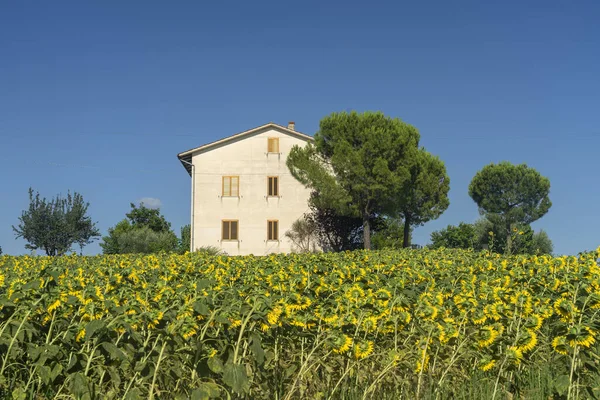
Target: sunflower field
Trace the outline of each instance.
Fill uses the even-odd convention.
[[[600,250],[573,257],[506,257],[484,252],[417,250],[231,257],[196,254],[38,257],[0,256],[0,399],[360,399],[415,399],[600,398],[600,352],[598,333],[600,329]]]

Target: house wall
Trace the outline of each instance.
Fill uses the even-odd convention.
[[[276,129],[270,128],[265,130],[232,142],[193,154],[195,197],[193,211],[193,249],[205,246],[215,246],[221,248],[230,255],[244,255],[249,254],[260,255],[292,251],[291,243],[284,235],[294,221],[308,211],[308,199],[311,192],[293,178],[286,165],[286,158],[291,148],[295,145],[305,146],[307,141]],[[221,229],[223,219],[239,220],[239,241],[223,241]],[[222,197],[222,176],[239,176],[239,197]],[[279,197],[267,197],[267,180],[267,176],[279,176]],[[267,220],[279,220],[279,241],[267,241]],[[279,137],[279,154],[267,153],[267,144],[270,137]]]

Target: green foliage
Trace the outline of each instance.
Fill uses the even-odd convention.
[[[404,234],[403,247],[410,247],[410,227],[422,225],[430,220],[437,219],[449,206],[448,194],[450,187],[450,181],[444,163],[437,157],[422,149],[414,156],[410,169],[410,178],[405,182],[399,194],[398,215],[404,220]]]
[[[143,227],[147,227],[156,232],[167,232],[171,230],[171,224],[166,220],[164,216],[160,214],[160,209],[154,209],[148,208],[142,203],[138,208],[134,203],[130,203],[131,210],[126,216],[134,228]]]
[[[485,215],[499,231],[499,235],[506,238],[505,253],[510,254],[512,250],[512,235],[518,225],[528,225],[545,215],[551,206],[551,202],[549,198],[550,181],[533,168],[529,168],[526,164],[514,165],[508,162],[487,165],[476,174],[469,186],[469,194],[478,206],[481,214]]]
[[[399,249],[403,247],[404,225],[400,219],[392,218],[382,218],[377,221],[375,233],[374,231],[372,238],[372,245],[374,250],[389,249]]]
[[[130,229],[126,231],[117,237],[118,249],[119,249],[118,254],[139,253],[145,253],[143,254],[162,252],[170,252],[175,250],[178,244],[178,240],[173,232],[157,232],[143,225],[142,227]]]
[[[189,224],[182,226],[180,231],[179,248],[178,250],[180,254],[184,254],[186,252],[190,251],[191,245],[191,226],[192,225]]]
[[[32,250],[41,249],[45,251],[46,255],[53,256],[64,254],[71,250],[74,244],[78,244],[80,248],[92,242],[95,238],[100,236],[98,229],[87,214],[89,203],[84,202],[82,195],[78,193],[68,193],[66,197],[58,196],[49,201],[45,198],[41,198],[39,192],[34,193],[33,189],[29,188],[29,208],[21,213],[19,226],[12,226],[17,238],[24,238],[28,243],[25,247]]]
[[[103,237],[103,241],[100,245],[104,254],[150,253],[154,253],[164,251],[168,252],[181,250],[182,246],[175,234],[170,228],[171,224],[160,213],[160,209],[149,209],[142,204],[138,207],[131,203],[132,210],[126,214],[127,219],[123,219],[114,227],[108,229],[108,235]]]
[[[211,256],[228,255],[225,251],[218,247],[214,246],[203,246],[196,249],[195,252],[207,255],[207,256]]]
[[[435,249],[444,247],[445,248],[451,248],[468,249],[470,248],[477,249],[479,244],[477,240],[475,228],[474,228],[473,224],[469,224],[461,222],[458,226],[449,225],[445,228],[439,231],[432,232],[431,237],[431,241],[432,243],[430,247]]]
[[[288,155],[287,164],[292,175],[305,186],[318,192],[315,205],[321,209],[331,209],[338,215],[361,218],[363,227],[364,248],[370,248],[370,220],[376,215],[390,213],[394,208],[394,200],[402,187],[410,177],[409,165],[418,150],[419,135],[416,129],[396,118],[386,117],[382,112],[348,113],[343,112],[331,114],[321,120],[319,130],[315,136],[315,145],[308,145],[304,147],[295,146]]]
[[[303,253],[313,252],[317,250],[317,238],[316,231],[317,227],[314,220],[303,217],[293,222],[289,230],[285,233],[285,237],[289,239],[292,243],[293,251]]]
[[[341,214],[334,209],[321,206],[325,202],[320,201],[318,193],[314,191],[309,202],[311,212],[304,216],[315,229],[315,233],[319,246],[323,251],[330,252],[336,252],[359,249],[363,247],[363,223],[362,218]],[[375,219],[371,218],[370,223],[372,225]]]
[[[436,231],[431,234],[431,248],[448,248],[471,249],[479,250],[486,249],[500,254],[506,252],[506,236],[503,235],[504,230],[503,226],[499,226],[494,224],[485,218],[481,218],[473,224],[461,223],[457,226],[450,225],[446,228],[439,231]],[[552,243],[546,232],[542,231],[535,233],[529,225],[517,225],[511,234],[512,254],[527,254],[532,255],[551,254],[553,249]]]
[[[547,233],[543,229],[534,234],[532,239],[531,254],[553,254],[553,244]]]
[[[135,255],[40,257],[0,257],[0,399],[258,399],[596,399],[600,394],[598,330],[600,326],[598,283],[600,248],[594,252],[562,257],[502,256],[485,251],[433,250],[354,251],[335,254],[322,253],[224,257],[198,253]]]

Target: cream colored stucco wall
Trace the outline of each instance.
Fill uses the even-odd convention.
[[[205,151],[200,151],[193,155],[192,159],[194,175],[193,179],[194,189],[193,226],[192,248],[196,249],[203,246],[218,246],[231,255],[260,255],[292,251],[291,243],[284,235],[294,221],[308,211],[308,199],[311,192],[292,177],[285,162],[291,148],[295,145],[305,146],[307,141],[274,128],[269,128],[265,130]],[[239,241],[221,241],[221,223],[223,219],[239,219]],[[222,197],[222,176],[240,176],[239,197]],[[267,176],[279,176],[279,197],[267,197]],[[267,220],[279,220],[279,241],[267,241]],[[268,137],[279,137],[279,154],[267,153]]]

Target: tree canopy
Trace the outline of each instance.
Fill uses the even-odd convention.
[[[431,233],[431,248],[458,248],[462,249],[477,248],[478,243],[475,229],[473,225],[461,222],[458,226],[449,225],[445,228],[439,231],[435,231]]]
[[[23,211],[19,219],[20,223],[16,227],[12,226],[17,238],[23,238],[29,243],[24,246],[30,250],[43,249],[48,256],[63,255],[72,249],[73,245],[77,244],[82,248],[101,235],[95,225],[87,214],[89,204],[84,201],[82,195],[76,192],[72,194],[68,192],[66,198],[59,195],[50,200],[40,197],[39,192],[34,192],[30,187],[29,192],[29,208]]]
[[[498,228],[503,228],[501,233],[506,239],[506,253],[511,253],[511,234],[517,230],[517,225],[528,225],[537,220],[547,213],[552,204],[549,198],[550,181],[534,169],[529,167],[525,164],[515,165],[508,162],[502,162],[498,164],[489,164],[475,175],[469,186],[469,194],[478,206],[481,213]]]
[[[437,218],[449,207],[448,193],[450,188],[450,181],[444,163],[437,157],[422,149],[415,154],[409,169],[411,177],[406,181],[398,194],[398,215],[404,220],[404,234],[403,247],[410,247],[410,226],[418,226]]]
[[[485,218],[481,218],[473,224],[464,223],[462,222],[457,226],[450,225],[439,231],[432,232],[431,237],[431,248],[455,248],[481,250],[486,249],[498,253],[504,253],[506,250],[506,237],[498,233],[503,231],[503,227],[495,225],[490,221]],[[529,254],[534,255],[547,254],[551,254],[553,250],[553,246],[552,242],[545,231],[534,232],[532,228],[528,225],[517,225],[517,231],[512,233],[511,238],[512,254]]]
[[[122,220],[113,227],[108,229],[108,235],[103,237],[103,241],[100,245],[104,254],[147,253],[154,253],[162,251],[169,252],[179,250],[184,246],[180,242],[175,234],[171,229],[171,225],[160,212],[160,209],[152,209],[145,207],[142,203],[138,208],[135,204],[131,203],[131,211],[125,215],[127,218]]]
[[[320,209],[333,209],[337,214],[362,219],[364,248],[370,249],[371,231],[370,221],[375,215],[390,213],[394,208],[394,201],[403,185],[410,177],[409,167],[412,159],[418,151],[419,133],[414,127],[396,118],[386,117],[382,112],[348,113],[342,112],[332,114],[322,119],[319,130],[315,136],[315,144],[303,147],[295,146],[291,151],[287,159],[288,168],[294,177],[307,187],[316,191]]]

